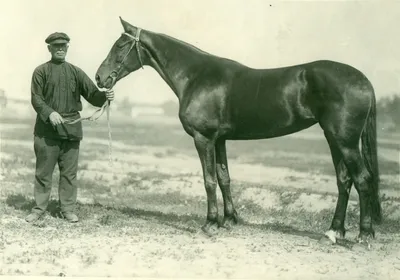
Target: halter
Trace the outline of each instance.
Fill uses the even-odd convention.
[[[107,119],[109,139],[109,157],[110,165],[112,165],[111,148],[111,143],[112,139],[111,138],[110,115],[110,101],[106,100],[102,107],[96,110],[90,117],[80,118],[75,120],[69,119],[64,119],[64,123],[69,124],[73,124],[85,120],[94,121],[98,119],[103,114],[105,109],[107,109]],[[118,76],[120,70],[124,62],[135,45],[140,63],[143,69],[143,64],[141,58],[139,49],[140,37],[139,39],[141,30],[142,29],[138,28],[136,36],[132,36],[131,34],[124,32],[126,33],[122,33],[133,39],[133,41],[128,51],[125,55],[123,59],[116,69],[111,72],[109,76],[113,80],[112,84],[114,84],[115,80]],[[95,117],[96,113],[99,113],[99,115]]]
[[[113,84],[114,84],[115,79],[118,77],[120,69],[130,53],[134,46],[136,46],[137,53],[141,66],[142,70],[143,69],[143,65],[141,57],[139,48],[140,38],[141,29],[139,28],[137,28],[137,32],[136,36],[134,36],[126,32],[122,33],[122,34],[127,36],[133,39],[133,41],[128,51],[125,55],[123,59],[116,69],[115,69],[110,73],[109,77],[111,77],[113,81],[112,85]]]

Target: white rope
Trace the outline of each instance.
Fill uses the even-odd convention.
[[[107,111],[107,120],[108,132],[108,136],[109,142],[108,140],[109,152],[109,165],[112,166],[112,139],[111,134],[110,115],[110,102],[108,99],[102,106],[102,107],[96,110],[92,115],[93,116],[83,118],[82,116],[81,118],[74,120],[68,119],[64,119],[64,123],[67,124],[73,124],[78,122],[82,122],[84,120],[95,121],[100,118],[104,111],[105,107]],[[93,117],[98,113],[99,111],[99,115],[97,117]]]
[[[109,165],[111,166],[113,165],[112,160],[112,140],[111,133],[110,116],[110,101],[108,101],[107,112],[107,121],[108,129],[109,147]]]

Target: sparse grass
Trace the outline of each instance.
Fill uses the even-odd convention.
[[[266,166],[270,166],[288,168],[301,172],[306,172],[316,174],[336,175],[332,161],[327,157],[327,160],[321,161],[323,160],[316,160],[312,157],[303,156],[303,158],[293,157],[286,157],[284,156],[278,157],[264,156],[260,155],[251,158],[245,162],[254,164],[261,163]]]
[[[301,194],[301,192],[292,192],[288,191],[290,192],[281,192],[280,195],[280,200],[282,204],[283,207],[293,204],[299,197]]]
[[[141,183],[144,181],[150,182],[153,184],[160,184],[165,180],[171,179],[173,176],[171,175],[155,171],[145,171],[138,174],[137,174],[130,172],[126,175],[128,176],[122,180],[120,184],[122,186],[133,186],[139,188],[143,190],[149,189],[151,187],[148,185],[146,186]]]
[[[17,169],[22,167],[30,169],[32,169],[35,167],[35,163],[36,162],[32,161],[32,157],[31,153],[26,150],[25,152],[24,149],[19,150],[15,155],[14,152],[15,148],[11,149],[9,148],[5,149],[1,148],[3,152],[9,151],[13,151],[13,155],[11,158],[1,159],[1,168],[4,173],[4,170],[17,170]]]
[[[321,259],[331,259],[333,253],[315,245],[303,249],[296,248],[293,244],[299,241],[291,237],[318,240],[331,223],[334,209],[315,211],[289,208],[305,193],[318,194],[323,200],[332,194],[309,189],[259,185],[235,181],[232,173],[232,196],[239,215],[240,224],[231,232],[220,231],[218,238],[204,239],[199,237],[200,228],[206,220],[207,203],[205,189],[202,196],[192,195],[193,188],[176,189],[169,191],[162,188],[171,180],[187,182],[194,174],[168,174],[142,168],[140,172],[127,172],[120,180],[120,175],[111,175],[102,170],[90,170],[88,163],[80,164],[80,170],[94,176],[79,178],[79,198],[84,200],[76,206],[81,221],[77,224],[69,224],[59,217],[57,196],[58,170],[53,176],[53,192],[49,207],[49,214],[33,226],[22,221],[33,206],[32,184],[34,177],[33,148],[16,144],[8,144],[1,147],[1,152],[13,154],[10,158],[2,159],[3,181],[0,200],[0,216],[1,222],[0,249],[5,251],[0,273],[27,275],[79,276],[79,270],[108,275],[113,273],[102,271],[99,267],[124,267],[131,275],[160,276],[146,271],[157,270],[162,259],[169,258],[169,265],[178,262],[189,267],[214,255],[216,243],[220,251],[213,264],[214,274],[225,269],[219,261],[232,262],[229,274],[238,264],[237,260],[251,259],[252,263],[272,257],[278,265],[280,257],[288,261],[299,252],[309,251],[311,255],[315,254]],[[269,140],[228,142],[228,158],[270,166],[290,168],[299,171],[333,175],[328,145],[322,140],[294,139],[289,137]],[[113,123],[113,140],[135,145],[167,147],[151,155],[161,159],[181,154],[197,157],[192,139],[184,133],[180,126],[169,127],[134,124],[129,128]],[[255,196],[263,196],[262,189],[278,194],[280,209],[268,208],[249,199],[243,199],[243,192],[253,188]],[[400,226],[396,219],[384,219],[384,224],[374,227],[380,235],[395,236],[400,232]],[[353,233],[358,232],[359,212],[358,207],[349,207],[346,220],[346,228]],[[81,159],[87,162],[99,159],[99,150],[104,146],[96,144],[82,152]],[[19,140],[32,139],[31,130],[16,130],[1,136]],[[100,125],[86,130],[85,136],[107,139],[106,130]],[[380,167],[384,174],[394,175],[399,173],[398,165],[383,160]],[[388,218],[398,207],[398,200],[386,197],[384,201]],[[220,193],[217,189],[220,219],[223,213]],[[384,182],[382,188],[400,188]],[[394,246],[399,239],[393,236],[393,241],[385,241]],[[296,177],[289,177],[284,180],[296,182]],[[127,158],[121,158],[137,165],[141,164]],[[276,248],[280,248],[277,255],[270,256]],[[279,156],[273,153],[263,153],[259,151],[276,151]],[[136,266],[143,271],[135,271]],[[289,269],[282,266],[281,271]]]

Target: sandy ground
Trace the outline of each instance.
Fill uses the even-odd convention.
[[[4,202],[0,209],[0,275],[95,276],[130,277],[284,279],[400,279],[400,234],[392,232],[378,232],[370,250],[357,247],[353,241],[357,233],[357,228],[350,228],[346,240],[337,245],[319,243],[322,231],[300,229],[301,220],[291,228],[289,221],[283,227],[272,217],[263,216],[270,211],[280,211],[295,221],[300,217],[324,211],[333,211],[336,204],[337,190],[334,176],[301,172],[286,168],[246,163],[246,156],[229,162],[233,188],[236,193],[235,202],[242,222],[231,231],[222,230],[214,237],[206,237],[199,229],[205,217],[205,192],[198,158],[174,151],[169,147],[137,146],[114,141],[112,147],[112,166],[108,161],[107,141],[87,137],[82,144],[80,179],[85,182],[100,183],[110,187],[109,192],[94,196],[89,188],[81,187],[79,198],[82,207],[80,224],[71,225],[48,215],[41,226],[33,227],[22,221],[27,211]],[[22,165],[16,169],[1,168],[2,184],[0,198],[3,202],[13,195],[31,196],[31,187],[16,179],[32,176],[32,168]],[[400,221],[399,192],[400,184],[398,175],[385,175],[384,180],[394,186],[382,192],[391,199],[384,202],[386,217],[392,220]],[[1,144],[14,150],[1,150],[0,158],[3,163],[15,160],[14,149],[31,149],[32,142],[24,139],[2,140]],[[102,206],[95,206],[97,201],[105,202],[115,199],[131,201],[132,213]],[[357,195],[353,191],[349,209],[357,209]],[[388,160],[396,161],[396,149],[385,152]],[[329,155],[314,155],[320,161],[331,161]],[[173,194],[178,194],[178,198],[170,203],[162,202]],[[270,151],[269,157],[280,156],[279,152]],[[34,163],[34,158],[28,156],[27,161]],[[2,126],[2,131],[15,128]],[[288,205],[282,197],[292,200]],[[111,222],[103,220],[112,216]]]

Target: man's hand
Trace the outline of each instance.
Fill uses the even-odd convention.
[[[111,89],[110,89],[105,92],[107,100],[112,101],[114,98],[114,91]]]
[[[62,117],[59,113],[55,112],[52,112],[49,117],[50,121],[53,126],[60,125],[58,124],[64,123],[64,121]]]

